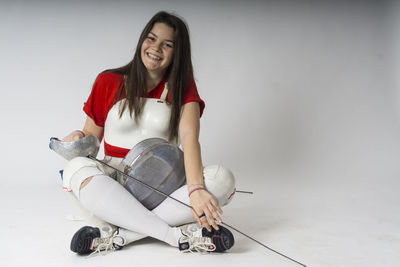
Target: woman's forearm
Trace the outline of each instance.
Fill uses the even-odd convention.
[[[184,152],[184,161],[186,176],[186,180],[189,188],[195,186],[199,186],[204,185],[203,170],[203,166],[201,158],[201,150],[200,145],[197,138],[194,134],[190,134],[183,137],[181,141]]]

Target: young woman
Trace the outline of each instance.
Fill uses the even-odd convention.
[[[63,175],[64,188],[73,193],[85,209],[106,222],[115,226],[112,231],[103,231],[96,227],[85,226],[76,232],[71,243],[71,249],[80,254],[85,254],[95,251],[120,249],[127,244],[147,236],[163,241],[184,251],[224,251],[232,247],[234,241],[233,236],[229,230],[217,224],[221,219],[222,211],[220,207],[228,203],[235,190],[233,174],[221,166],[202,167],[199,139],[200,120],[205,104],[198,94],[193,75],[189,36],[185,23],[177,16],[164,12],[158,12],[146,25],[139,39],[133,60],[128,64],[120,68],[108,70],[98,75],[88,99],[83,108],[87,116],[83,131],[77,130],[65,137],[62,141],[74,141],[89,135],[94,135],[101,141],[104,136],[105,157],[104,161],[116,167],[120,166],[121,161],[133,146],[143,140],[153,137],[161,137],[175,144],[179,138],[184,154],[184,161],[186,176],[186,185],[173,192],[172,196],[192,206],[191,210],[168,198],[151,211],[147,209],[120,184],[114,178],[115,172],[108,170],[93,160],[83,157],[77,157],[68,162]],[[198,223],[187,224],[194,221]]]

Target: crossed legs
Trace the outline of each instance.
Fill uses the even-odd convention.
[[[96,163],[86,158],[75,158],[69,162],[64,171],[64,186],[71,189],[82,205],[89,211],[104,221],[120,227],[119,234],[123,236],[126,244],[142,238],[148,236],[161,240],[173,246],[178,246],[178,240],[180,236],[180,232],[175,226],[187,223],[192,222],[193,218],[190,209],[171,199],[167,198],[161,204],[151,211],[147,209],[121,185],[109,176],[105,175]],[[208,191],[214,196],[221,206],[226,205],[229,201],[231,196],[234,191],[234,178],[231,172],[221,166],[216,165],[204,168],[205,185]],[[182,186],[170,195],[188,204],[190,203],[186,186]]]

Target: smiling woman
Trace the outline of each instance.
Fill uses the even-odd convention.
[[[186,184],[175,185],[170,181],[172,197],[192,206],[192,210],[179,206],[171,199],[166,199],[151,207],[145,206],[124,188],[117,176],[117,172],[88,157],[76,157],[69,161],[64,170],[63,179],[64,188],[75,195],[84,208],[104,221],[106,227],[96,227],[86,226],[77,231],[71,240],[71,250],[79,254],[119,249],[128,244],[147,236],[161,240],[184,251],[211,251],[222,252],[232,247],[234,243],[233,235],[229,230],[217,224],[221,219],[221,207],[229,202],[235,191],[234,175],[227,169],[219,165],[203,167],[200,150],[199,137],[200,119],[205,105],[198,93],[193,76],[189,36],[187,27],[183,20],[174,15],[164,12],[158,12],[146,25],[139,39],[134,57],[126,66],[107,70],[98,75],[90,95],[83,108],[87,116],[86,122],[82,131],[74,131],[62,140],[75,143],[89,135],[94,135],[101,141],[104,136],[105,157],[104,162],[121,171],[124,171],[123,160],[130,150],[137,151],[137,146],[155,138],[161,138],[176,146],[181,141],[183,151],[184,165]],[[157,179],[153,174],[156,167],[152,165],[150,177]]]
[[[133,60],[129,63],[121,68],[106,70],[105,73],[112,73],[124,76],[124,85],[120,87],[114,100],[118,100],[126,96],[127,101],[122,105],[120,116],[128,105],[129,111],[134,114],[135,121],[141,116],[146,98],[135,96],[146,96],[153,89],[161,82],[165,82],[168,86],[168,100],[171,104],[171,113],[168,140],[172,140],[178,137],[179,120],[183,105],[189,102],[198,102],[201,116],[205,105],[198,94],[196,85],[193,78],[193,69],[191,57],[191,50],[188,29],[184,21],[176,16],[165,12],[159,12],[147,23],[140,36],[136,49]],[[160,97],[156,95],[150,95],[150,97]]]
[[[173,53],[174,35],[174,30],[170,27],[165,24],[161,23],[156,23],[152,29],[143,43],[141,49],[141,54],[143,63],[147,69],[149,77],[158,77],[164,73],[167,68],[170,64],[172,60]]]

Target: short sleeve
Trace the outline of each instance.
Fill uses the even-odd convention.
[[[183,105],[190,102],[197,102],[199,103],[200,111],[200,116],[202,116],[205,105],[204,101],[199,96],[196,84],[193,78],[194,77],[191,77],[188,82],[188,84],[183,94],[182,102],[182,106]]]
[[[115,94],[120,86],[123,79],[120,75],[109,73],[100,73],[97,77],[94,83],[90,94],[87,100],[84,104],[83,111],[94,121],[97,126],[103,127],[107,116],[108,111],[111,107],[114,100]]]

